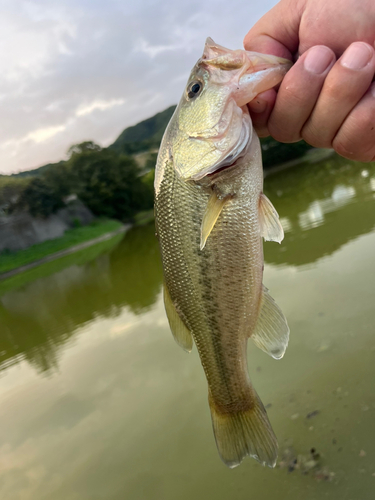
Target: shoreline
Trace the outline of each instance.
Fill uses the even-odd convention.
[[[129,223],[123,225],[118,229],[98,237],[59,251],[13,269],[0,274],[0,281],[2,281],[39,266],[84,249],[101,242],[108,240],[121,233],[124,233],[134,225]],[[279,164],[263,170],[264,178],[268,176],[293,167],[303,162],[314,163],[327,158],[334,154],[334,150],[330,149],[313,149],[302,157],[297,158],[290,161]],[[139,226],[151,221],[148,215],[148,210],[144,219],[139,221]]]
[[[291,168],[305,162],[313,164],[320,161],[329,158],[336,152],[332,149],[328,148],[313,148],[304,155],[304,156],[296,158],[292,160],[279,164],[273,166],[265,169],[263,169],[263,177],[265,178],[269,175]]]
[[[6,272],[0,274],[0,281],[2,281],[39,266],[57,259],[84,249],[101,242],[108,240],[117,235],[121,233],[124,233],[132,227],[132,224],[125,224],[116,230],[105,234],[98,237],[56,252],[34,261]]]

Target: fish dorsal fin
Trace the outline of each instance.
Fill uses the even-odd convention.
[[[283,240],[284,236],[284,232],[281,224],[279,218],[278,214],[276,210],[268,198],[262,193],[261,193],[259,201],[259,210],[260,232],[262,237],[267,241],[275,241],[279,243]]]
[[[164,282],[164,302],[167,316],[170,327],[175,340],[186,352],[191,352],[193,345],[193,339],[191,333],[186,326],[180,317],[173,303],[171,298],[167,287]]]
[[[200,250],[204,250],[203,249],[206,243],[207,239],[211,232],[225,204],[230,198],[229,196],[224,198],[218,198],[217,194],[213,190],[208,201],[206,209],[202,220],[201,231]]]
[[[283,357],[289,341],[289,328],[285,317],[281,310],[269,294],[267,289],[263,284],[259,314],[256,326],[250,338],[254,341],[255,345],[274,358],[279,359]]]

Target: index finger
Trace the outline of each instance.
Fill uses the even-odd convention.
[[[293,56],[297,51],[299,43],[299,38],[298,34],[302,11],[304,2],[300,0],[283,0],[264,15],[250,30],[245,37],[244,42],[244,47],[246,50],[253,51],[275,55],[292,60]]]

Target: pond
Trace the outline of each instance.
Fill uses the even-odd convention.
[[[288,319],[292,335],[285,357],[277,362],[249,343],[248,355],[251,378],[268,411],[280,448],[278,464],[275,469],[264,468],[248,457],[237,469],[229,470],[220,462],[214,441],[207,401],[207,387],[196,349],[189,356],[174,341],[168,327],[161,296],[162,275],[157,243],[152,225],[132,229],[122,237],[0,283],[0,498],[6,500],[152,500],[303,499],[371,500],[375,494],[375,164],[355,164],[334,156],[314,164],[307,163],[266,176],[265,191],[277,208],[286,233],[282,244],[265,243],[265,283]]]

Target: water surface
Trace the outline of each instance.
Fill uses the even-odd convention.
[[[272,471],[247,458],[237,469],[227,470],[218,457],[211,429],[206,383],[196,350],[187,356],[173,341],[163,309],[161,294],[162,274],[153,226],[131,229],[122,240],[75,256],[0,285],[0,498],[8,500],[144,500],[263,499],[322,499],[365,500],[375,498],[375,307],[375,165],[354,164],[335,157],[315,165],[303,165],[266,177],[265,190],[278,209],[285,231],[283,244],[265,243],[265,283],[289,320],[291,341],[284,359],[276,362],[250,344],[248,353],[251,378],[267,409],[280,443],[279,465]]]

